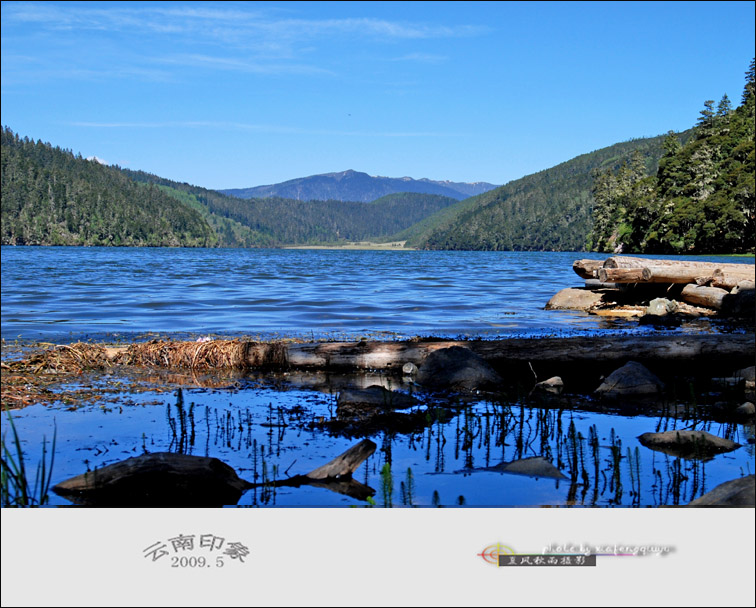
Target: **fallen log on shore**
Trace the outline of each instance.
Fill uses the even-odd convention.
[[[692,361],[753,359],[756,352],[753,334],[722,334],[718,335],[636,336],[610,336],[554,338],[518,338],[494,340],[448,341],[359,342],[289,343],[250,343],[247,348],[249,368],[280,367],[325,369],[400,369],[407,362],[420,366],[428,355],[436,350],[459,346],[467,348],[494,365],[525,361],[556,363],[564,362],[583,363],[617,361],[631,359],[642,361]]]
[[[579,290],[569,288],[561,291],[547,304],[546,308],[559,308],[574,309],[571,300],[588,302],[587,306],[578,309],[599,313],[608,310],[605,306],[592,302],[588,294],[600,291],[604,301],[613,299],[624,303],[649,304],[648,291],[652,289],[666,290],[674,297],[703,310],[692,315],[706,314],[706,308],[722,316],[737,318],[753,318],[756,267],[750,264],[702,262],[682,260],[653,259],[624,256],[612,256],[603,261],[587,259],[573,261],[573,270],[582,278],[586,279],[584,296],[568,295]]]
[[[704,275],[707,270],[712,272],[718,268],[725,272],[741,272],[750,267],[751,274],[753,274],[753,265],[730,263],[703,262],[680,260],[642,258],[627,256],[613,256],[606,259],[603,263],[603,268],[643,268],[651,266],[656,267],[664,266],[698,268]]]

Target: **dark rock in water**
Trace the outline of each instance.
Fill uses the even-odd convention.
[[[716,436],[704,431],[684,430],[673,430],[659,433],[644,433],[638,437],[640,443],[646,447],[675,456],[694,459],[708,459],[717,454],[734,450],[742,446],[730,440]]]
[[[630,361],[625,365],[611,373],[596,390],[597,394],[609,397],[644,396],[655,395],[664,390],[664,383],[640,363]]]
[[[552,309],[573,310],[587,310],[603,302],[603,293],[592,291],[588,289],[574,288],[567,288],[560,291],[551,298],[545,307],[548,310]]]
[[[723,297],[721,311],[722,316],[744,319],[749,319],[753,321],[756,310],[756,292],[753,288],[737,289]]]
[[[500,472],[555,479],[568,479],[562,472],[543,457],[532,457],[501,464],[487,469]]]
[[[417,382],[427,388],[433,390],[464,390],[469,391],[494,389],[502,384],[502,380],[498,373],[482,358],[468,349],[460,346],[451,347],[437,350],[428,355],[420,367],[417,377]]]
[[[322,422],[321,426],[335,432],[358,435],[380,430],[390,430],[398,432],[412,432],[428,425],[430,420],[436,421],[435,413],[425,409],[407,413],[396,411],[422,405],[417,399],[404,393],[389,390],[377,385],[362,390],[354,389],[342,390],[338,397],[336,415],[334,419]]]
[[[753,418],[756,414],[756,406],[751,402],[746,402],[739,406],[735,410],[735,414],[740,417],[745,418]]]
[[[651,325],[660,328],[670,328],[679,327],[682,323],[683,319],[680,315],[674,314],[659,315],[657,314],[646,314],[639,318],[639,325]]]
[[[688,506],[699,507],[711,506],[734,507],[752,507],[756,506],[756,476],[752,474],[744,477],[726,482],[719,485],[709,492],[690,502]]]
[[[752,366],[735,372],[734,376],[739,377],[744,379],[745,383],[744,387],[745,391],[745,398],[750,401],[756,400],[756,367]]]
[[[249,483],[239,478],[233,468],[215,458],[169,453],[152,453],[135,457],[97,469],[69,479],[53,487],[53,491],[77,504],[92,506],[131,507],[210,507],[236,504],[244,491],[250,487]]]
[[[410,396],[400,392],[388,390],[376,384],[365,389],[354,389],[342,390],[339,394],[337,402],[337,407],[357,406],[376,407],[387,409],[405,409],[419,404],[416,399]]]

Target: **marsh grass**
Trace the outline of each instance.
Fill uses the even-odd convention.
[[[0,461],[0,506],[5,507],[35,507],[42,506],[48,503],[56,447],[57,427],[54,427],[53,437],[49,451],[49,464],[47,440],[43,435],[41,461],[38,463],[33,487],[30,483],[19,436],[10,412],[6,411],[14,445],[9,448],[6,439],[7,430],[2,436],[2,457]]]

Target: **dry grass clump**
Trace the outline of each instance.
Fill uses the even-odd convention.
[[[126,352],[119,354],[113,361],[121,364],[171,368],[188,368],[193,370],[227,368],[243,369],[247,367],[247,359],[249,343],[241,340],[216,340],[192,342],[182,342],[153,340],[146,343],[130,345]]]
[[[45,349],[32,355],[27,358],[2,364],[3,371],[38,374],[79,374],[91,370],[101,370],[111,365],[105,348],[98,345],[83,343],[75,343],[70,345],[50,345]]]
[[[111,365],[105,347],[83,343],[76,343],[69,345],[61,345],[45,344],[43,349],[26,358],[8,362],[2,362],[2,371],[0,393],[0,401],[5,408],[15,409],[42,402],[51,402],[59,398],[47,387],[68,376],[77,376],[87,371],[101,370]],[[55,376],[54,381],[50,376]]]

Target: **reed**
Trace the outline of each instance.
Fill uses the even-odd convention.
[[[43,435],[41,459],[37,466],[33,487],[30,483],[19,436],[10,412],[6,410],[14,445],[9,448],[6,442],[6,432],[2,437],[2,456],[0,460],[0,506],[5,507],[38,507],[49,503],[49,490],[51,482],[55,454],[57,434],[57,426],[55,425],[48,458],[47,438]]]

